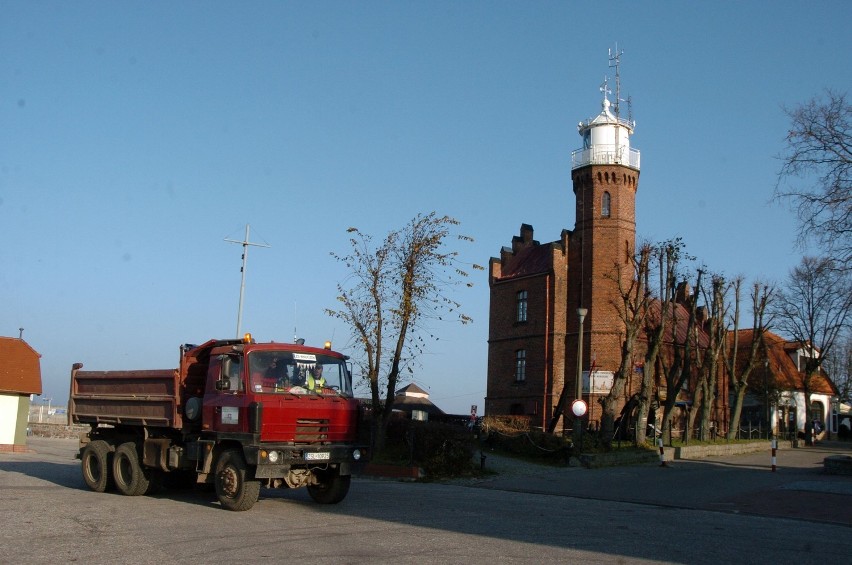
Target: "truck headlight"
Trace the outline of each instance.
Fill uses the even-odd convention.
[[[359,449],[355,449],[352,454],[354,460],[357,461],[361,459],[361,452]]]
[[[268,461],[273,464],[277,464],[280,459],[280,452],[276,451],[270,451],[268,454]]]

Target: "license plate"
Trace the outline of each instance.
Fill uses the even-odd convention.
[[[330,460],[330,452],[309,452],[305,454],[305,460],[311,460],[315,461],[320,460]]]

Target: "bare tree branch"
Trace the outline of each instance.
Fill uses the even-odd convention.
[[[786,150],[780,157],[782,163],[775,189],[775,199],[790,202],[799,218],[799,242],[815,241],[823,247],[824,254],[832,258],[836,267],[848,270],[852,269],[852,185],[850,177],[852,170],[852,133],[849,128],[852,109],[846,100],[846,95],[826,89],[825,99],[815,98],[800,106],[786,112],[791,121],[791,128],[786,138]]]

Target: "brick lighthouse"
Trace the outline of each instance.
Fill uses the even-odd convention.
[[[606,80],[602,88],[601,113],[577,125],[583,146],[572,153],[572,180],[575,199],[575,229],[563,230],[559,239],[543,245],[534,239],[532,225],[522,223],[519,235],[490,262],[490,296],[488,378],[485,414],[490,415],[512,414],[529,416],[534,427],[548,428],[565,388],[566,407],[579,396],[589,405],[588,422],[594,426],[601,414],[597,398],[608,393],[619,364],[623,324],[614,305],[619,297],[614,277],[629,280],[633,275],[630,259],[634,251],[636,227],[635,202],[639,173],[639,151],[629,145],[636,123],[620,116],[618,54],[614,56],[616,80],[616,102],[610,102]],[[585,313],[581,341],[579,309]],[[582,341],[582,352],[578,363],[578,350]]]

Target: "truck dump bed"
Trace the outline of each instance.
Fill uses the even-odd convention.
[[[124,424],[179,428],[183,425],[179,410],[179,372],[174,369],[160,370],[114,371],[72,371],[71,387],[69,401],[69,413],[72,423],[97,424],[101,423],[117,425]]]

